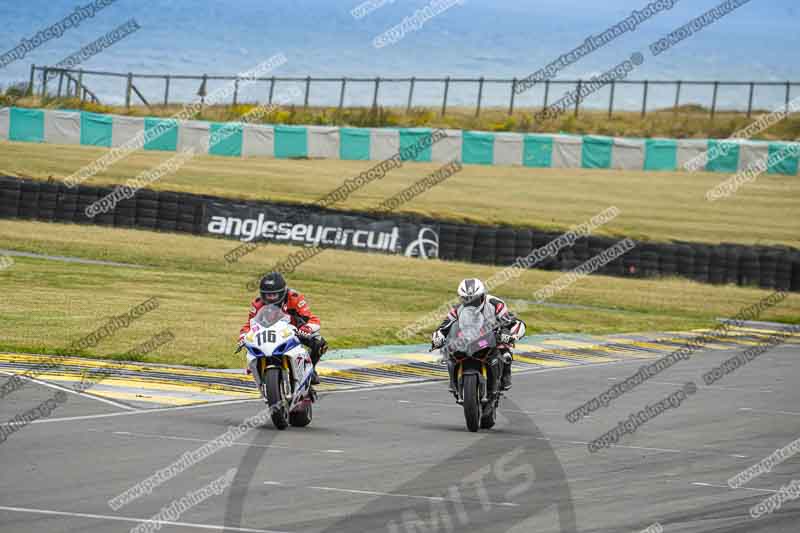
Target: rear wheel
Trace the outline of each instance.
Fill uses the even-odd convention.
[[[288,425],[286,407],[284,400],[283,387],[283,382],[280,369],[276,368],[269,368],[266,373],[266,377],[265,381],[266,385],[267,398],[271,411],[271,418],[276,428],[280,430],[286,429]]]
[[[472,432],[478,432],[480,421],[480,407],[478,385],[478,378],[477,374],[467,374],[463,376],[463,405],[465,418],[468,430]]]

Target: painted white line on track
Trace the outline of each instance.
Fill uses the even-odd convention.
[[[732,489],[727,485],[720,485],[707,483],[697,482],[693,482],[692,485],[705,487],[722,488],[730,490],[745,490],[761,492],[777,493],[777,490],[740,487],[737,489]]]
[[[779,410],[767,410],[748,408],[739,408],[739,411],[753,412],[758,413],[775,414],[779,414],[796,416],[800,416],[800,412],[795,412]]]
[[[176,436],[170,435],[141,433],[122,431],[115,431],[111,434],[117,435],[146,438],[181,441],[207,443],[215,439],[214,437],[205,439],[201,438]],[[239,442],[232,442],[231,446],[237,446],[261,448],[272,448],[296,450],[300,452],[323,453],[345,453],[341,450],[323,450],[304,448],[295,446],[281,445],[250,444]]]
[[[619,448],[654,451],[669,453],[683,453],[683,450],[635,446],[627,445],[613,444],[608,448]],[[535,437],[534,440],[542,440],[550,442],[571,444],[578,445],[588,445],[590,442],[553,439],[542,437]]]
[[[157,414],[161,413],[239,404],[256,402],[263,403],[261,399],[255,398],[253,399],[227,400],[183,406],[143,409],[132,411],[102,414],[43,419],[32,421],[31,424],[51,423],[72,421],[87,420],[146,414]],[[421,387],[435,385],[439,386],[447,380],[436,378],[429,381],[404,383],[394,385],[367,387],[358,387],[350,389],[330,391],[324,391],[324,395],[354,393],[377,392],[402,388]],[[514,375],[529,375],[567,370],[576,370],[584,368],[594,368],[611,365],[641,364],[641,361],[633,360],[620,360],[603,363],[598,363],[551,368],[523,370]]]
[[[42,509],[5,506],[0,506],[0,511],[4,511],[45,515],[69,517],[74,518],[85,518],[101,520],[144,524],[143,523],[155,524],[159,528],[164,525],[178,526],[205,530],[228,531],[247,533],[290,533],[281,531],[258,529],[244,528],[229,526],[158,520],[86,513],[70,512]]]
[[[130,411],[139,411],[139,409],[115,401],[90,394],[84,392],[80,392],[73,389],[56,384],[37,379],[32,377],[19,374],[15,374],[19,377],[38,384],[44,386],[70,393],[81,397],[94,400],[111,405],[115,407],[124,409]],[[0,371],[0,373],[10,376],[16,375],[5,371]]]
[[[441,497],[436,497],[384,492],[360,490],[318,486],[310,486],[309,489],[323,491],[338,492],[374,496],[384,496],[411,499],[421,499],[431,501],[437,501],[463,503],[464,500],[458,500]],[[516,507],[520,505],[510,502],[489,502],[483,501],[482,503],[486,505],[499,506]]]

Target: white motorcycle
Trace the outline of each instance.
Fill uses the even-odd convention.
[[[244,346],[247,350],[247,361],[262,395],[271,409],[271,418],[276,428],[281,430],[286,429],[289,424],[296,427],[305,427],[312,421],[312,404],[317,398],[311,386],[313,365],[308,348],[301,343],[297,335],[297,330],[291,323],[291,317],[278,306],[264,305],[250,322],[250,330],[244,339]]]

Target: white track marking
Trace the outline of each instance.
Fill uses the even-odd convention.
[[[85,513],[70,512],[41,509],[17,507],[5,506],[0,506],[0,511],[4,511],[35,514],[59,516],[77,518],[87,518],[101,520],[134,523],[146,523],[186,527],[198,529],[222,531],[229,531],[247,533],[289,533],[279,531],[258,529],[242,528],[229,526],[168,521],[117,516]]]
[[[213,402],[184,406],[160,408],[140,409],[141,410],[91,415],[86,415],[57,418],[52,418],[36,420],[31,422],[33,424],[96,419],[145,414],[153,414],[202,408],[213,407],[221,405],[228,405],[251,402],[262,401],[257,399],[245,399],[241,400],[232,400]]]
[[[351,489],[338,488],[334,487],[310,486],[309,489],[323,491],[338,492],[374,496],[384,496],[411,499],[421,499],[431,501],[458,502],[458,504],[464,500],[455,500],[443,497],[435,497],[395,493],[391,493]],[[520,505],[510,502],[482,502],[483,504],[498,506],[516,507]]]
[[[800,416],[800,412],[795,412],[779,410],[767,410],[748,408],[739,408],[740,411],[744,411],[758,413],[775,414],[779,414],[796,416]]]
[[[38,384],[44,386],[70,393],[81,397],[91,399],[130,411],[139,411],[139,409],[108,399],[83,392],[79,392],[73,389],[27,376],[19,374],[16,376]],[[0,371],[0,373],[11,376],[16,375],[5,371]]]
[[[205,439],[201,438],[173,436],[171,435],[153,434],[129,432],[125,431],[115,431],[111,434],[118,435],[145,438],[149,438],[169,440],[207,443],[215,437]],[[343,450],[322,450],[305,448],[301,448],[296,446],[274,445],[252,444],[238,442],[234,442],[230,445],[237,446],[264,448],[273,448],[297,450],[302,452],[323,453],[343,453]]]
[[[773,390],[764,388],[764,389],[734,387],[710,385],[703,385],[702,389],[711,389],[726,390],[744,392],[774,393]],[[686,385],[684,383],[668,382],[647,380],[647,383],[651,383],[657,385],[680,386]],[[618,378],[608,378],[609,381],[618,381]]]
[[[730,490],[745,490],[763,492],[775,493],[780,492],[776,490],[741,487],[737,489],[731,489],[729,486],[698,482],[693,482],[692,485],[705,487],[722,488]]]
[[[619,448],[654,451],[669,453],[683,453],[682,450],[635,446],[627,445],[613,444],[608,448]],[[556,443],[562,443],[578,445],[588,445],[590,442],[553,439],[542,437],[536,437],[535,440],[543,440]]]
[[[98,419],[132,415],[151,414],[214,407],[222,405],[230,405],[256,402],[263,403],[262,399],[243,399],[239,400],[228,400],[183,406],[144,409],[133,411],[114,413],[43,419],[33,421],[32,424]],[[398,384],[394,385],[367,387],[358,387],[350,389],[331,391],[326,391],[320,395],[353,393],[376,392],[394,389],[440,385],[446,380],[437,378],[429,381]],[[579,365],[551,368],[523,370],[514,375],[527,375],[568,370],[575,370],[587,368],[594,368],[611,365],[626,365],[641,364],[641,360],[621,360],[604,363],[595,363],[587,365]]]

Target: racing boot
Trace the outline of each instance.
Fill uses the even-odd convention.
[[[449,377],[449,392],[453,394],[456,398],[458,397],[457,392],[457,386],[455,372],[455,362],[449,359],[447,362]]]
[[[506,391],[510,390],[512,386],[511,381],[511,367],[513,359],[511,352],[504,352],[502,355],[503,365],[504,363],[501,379],[501,390]]]

